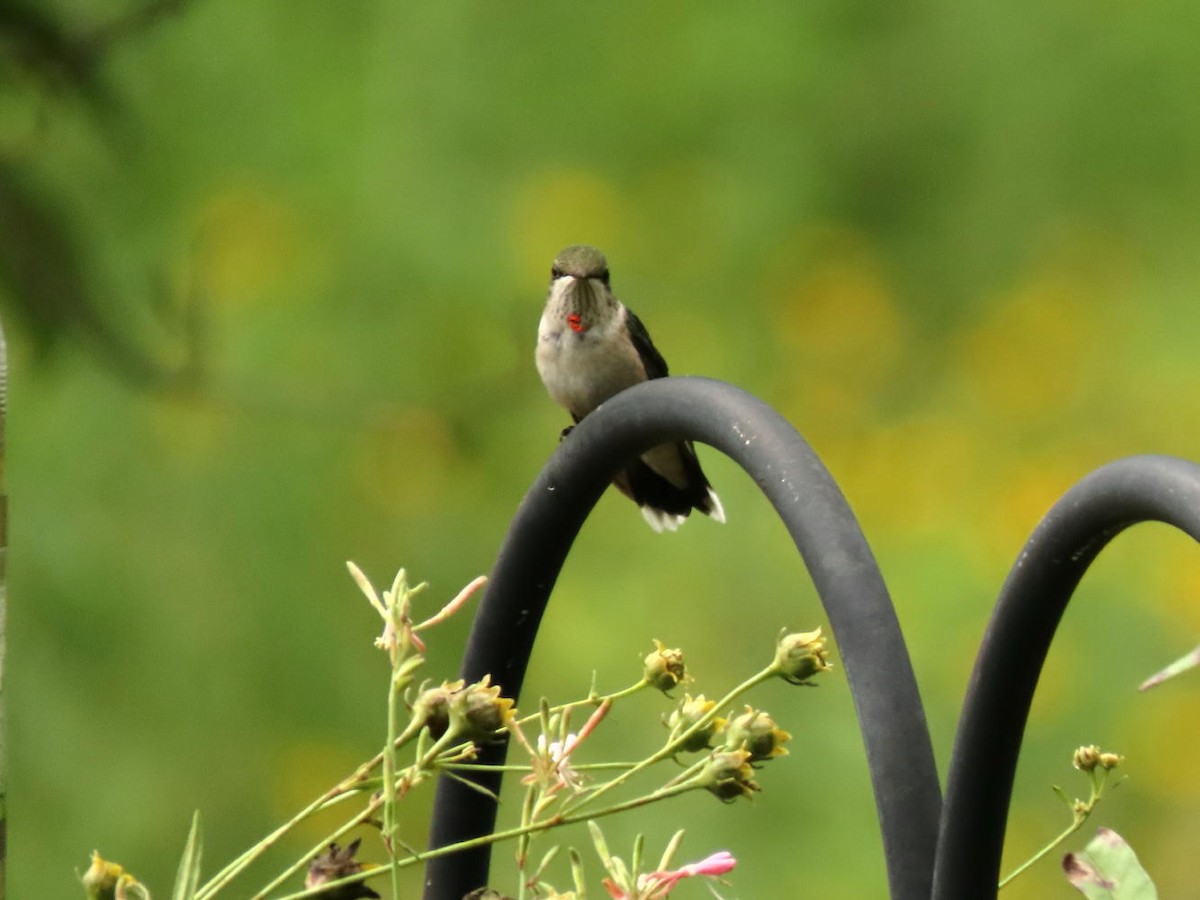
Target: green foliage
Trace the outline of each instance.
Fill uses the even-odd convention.
[[[1152,881],[1140,864],[1135,853],[1119,834],[1107,828],[1100,828],[1084,852],[1067,854],[1063,861],[1063,869],[1068,881],[1090,900],[1157,900],[1158,894]]]
[[[1141,684],[1139,690],[1146,690],[1190,670],[1200,666],[1200,647],[1198,647],[1167,666]]]
[[[0,300],[14,366],[6,484],[13,499],[8,673],[11,895],[69,897],[72,862],[96,845],[132,861],[147,884],[171,884],[179,824],[204,805],[207,859],[228,859],[377,744],[377,694],[371,650],[341,636],[369,614],[345,602],[344,558],[381,572],[401,557],[440,591],[488,568],[524,492],[567,423],[539,385],[531,354],[552,255],[568,242],[593,241],[609,255],[615,288],[645,322],[674,371],[730,379],[780,409],[819,450],[849,497],[894,593],[943,765],[979,635],[1005,572],[1041,514],[1079,476],[1108,459],[1147,450],[1200,458],[1195,334],[1200,333],[1200,118],[1194,111],[1200,5],[938,1],[919,4],[473,4],[197,0],[99,43],[96,58],[28,56],[0,38],[0,192],[6,198]],[[1121,537],[1087,578],[1054,646],[1023,751],[1005,871],[1042,843],[1048,812],[1036,806],[1079,734],[1100,734],[1139,762],[1138,785],[1114,811],[1166,891],[1193,885],[1192,861],[1171,848],[1200,844],[1200,821],[1179,817],[1179,772],[1189,769],[1199,681],[1185,677],[1135,700],[1125,691],[1200,634],[1200,564],[1192,541],[1149,527]],[[820,608],[793,550],[750,481],[702,446],[703,463],[727,507],[728,526],[694,520],[670,541],[656,538],[624,498],[606,495],[578,540],[544,621],[526,690],[624,671],[629,625],[691,649],[719,684],[783,621],[819,624]],[[824,726],[803,736],[807,763],[777,795],[803,796],[820,829],[768,794],[735,809],[744,896],[820,895],[872,900],[886,891],[861,743],[844,687],[811,701]],[[51,19],[66,38],[88,37],[137,0],[41,0],[8,5]],[[689,843],[718,846],[730,820],[689,811]],[[1049,865],[1020,887],[1034,897],[1063,890]],[[669,834],[675,813],[635,828]],[[405,830],[418,834],[427,810],[416,803]]]
[[[200,882],[200,870],[203,844],[199,810],[194,816],[180,861],[172,893],[172,900],[193,900]]]

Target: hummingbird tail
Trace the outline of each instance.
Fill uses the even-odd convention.
[[[682,443],[678,445],[665,445],[655,451],[659,464],[664,462],[662,450],[670,451],[666,459],[677,466],[672,478],[666,477],[647,462],[647,455],[636,459],[617,475],[614,481],[615,486],[638,504],[646,521],[656,532],[675,531],[686,519],[694,508],[721,523],[725,523],[725,514],[720,500],[707,481],[690,444]]]
[[[645,520],[656,533],[667,531],[674,532],[687,520],[685,515],[674,514],[649,506],[641,506],[640,510]]]
[[[707,490],[707,508],[699,507],[701,511],[706,513],[709,517],[718,522],[724,524],[726,520],[724,509],[718,496],[714,490],[709,486]]]

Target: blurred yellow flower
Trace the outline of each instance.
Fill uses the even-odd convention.
[[[425,408],[407,407],[393,410],[376,427],[356,432],[352,453],[346,461],[349,476],[354,482],[360,495],[378,507],[394,513],[417,517],[435,512],[446,501],[448,489],[459,461],[454,439],[449,422],[442,415]]]
[[[758,292],[768,302],[780,342],[789,353],[782,362],[802,381],[806,405],[817,415],[826,410],[843,422],[848,415],[856,419],[865,411],[864,404],[892,379],[908,345],[907,326],[889,288],[882,263],[866,236],[840,226],[827,225],[799,233],[785,240],[776,251],[776,259]]]
[[[1007,297],[999,298],[986,317],[960,340],[955,368],[981,417],[1025,421],[1058,414],[1078,403],[1087,388],[1094,357],[1100,350],[1100,336],[1107,330],[1098,316],[1101,310],[1088,301],[1086,288],[1061,273],[1037,274]]]
[[[297,210],[259,185],[247,183],[225,185],[206,200],[195,216],[199,240],[201,269],[198,274],[203,294],[218,304],[272,301],[293,303],[297,298],[289,288],[299,283],[308,284],[310,294],[312,278],[323,269],[320,244],[312,235]]]

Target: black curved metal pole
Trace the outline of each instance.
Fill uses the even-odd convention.
[[[621,393],[586,417],[555,452],[523,500],[499,554],[468,643],[461,676],[471,681],[489,673],[509,697],[519,692],[542,613],[566,555],[583,522],[615,473],[625,461],[664,441],[690,439],[707,443],[734,459],[752,476],[781,516],[804,559],[828,615],[852,693],[865,744],[883,838],[891,897],[895,900],[925,900],[931,891],[933,854],[941,802],[932,748],[914,675],[893,607],[876,563],[848,505],[822,463],[791,425],[760,400],[733,386],[709,379],[675,377],[651,381]],[[490,832],[495,822],[495,802],[445,777],[438,786],[431,836],[434,847]],[[429,861],[424,895],[427,900],[461,900],[464,894],[487,883],[489,853],[487,847]],[[498,792],[501,776],[489,773],[478,780]],[[492,759],[503,758],[503,748],[491,751]]]
[[[1112,538],[1129,526],[1149,519],[1171,524],[1200,541],[1200,466],[1180,459],[1160,456],[1140,456],[1117,461],[1090,474],[1065,494],[1040,523],[1022,551],[1001,592],[980,649],[969,684],[950,764],[936,863],[934,898],[941,900],[996,897],[1011,792],[1025,725],[1040,672],[1064,609],[1087,568]]]

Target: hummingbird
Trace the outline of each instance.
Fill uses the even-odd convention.
[[[640,382],[668,376],[668,367],[639,318],[612,294],[607,259],[596,247],[575,244],[562,250],[553,262],[548,299],[539,325],[536,358],[537,369],[551,397],[568,411],[576,423],[617,393]],[[644,518],[656,532],[677,530],[694,508],[724,523],[724,509],[701,468],[691,441],[659,445],[638,457],[615,476],[613,484],[640,507]],[[574,426],[563,431],[564,439]]]

